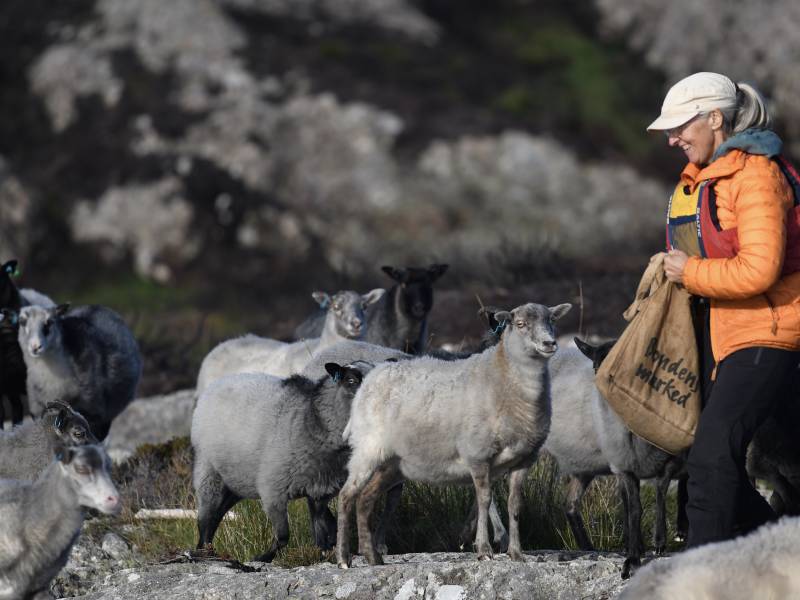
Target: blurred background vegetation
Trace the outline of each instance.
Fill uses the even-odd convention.
[[[20,286],[40,289],[59,301],[108,304],[132,321],[147,360],[142,395],[192,386],[200,358],[218,340],[248,331],[284,339],[313,308],[310,291],[389,286],[378,267],[448,263],[431,319],[432,344],[475,339],[481,334],[477,300],[509,307],[526,301],[579,303],[564,325],[565,330],[614,336],[646,257],[660,249],[666,196],[684,161],[660,136],[645,133],[670,83],[694,70],[716,70],[756,82],[774,101],[780,134],[795,135],[795,80],[785,68],[798,58],[800,44],[787,34],[800,18],[791,2],[776,2],[757,14],[746,2],[672,3],[659,7],[647,1],[465,0],[170,0],[5,0],[0,13],[0,257],[21,259]],[[735,49],[726,42],[741,33]]]

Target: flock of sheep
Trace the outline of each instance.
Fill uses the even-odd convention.
[[[671,456],[631,433],[594,386],[594,372],[611,345],[559,344],[554,325],[572,306],[527,303],[510,310],[482,309],[490,329],[473,353],[426,349],[428,315],[433,304],[433,284],[448,268],[444,264],[423,268],[382,268],[395,282],[388,291],[313,293],[321,308],[297,329],[295,343],[248,335],[226,341],[206,355],[198,375],[196,404],[191,425],[200,551],[211,552],[214,535],[224,515],[241,499],[258,498],[273,527],[273,542],[257,560],[270,561],[289,540],[288,501],[307,498],[315,543],[325,550],[335,548],[339,567],[350,567],[350,516],[355,507],[359,550],[371,565],[383,564],[386,525],[398,503],[405,479],[436,484],[472,484],[477,497],[465,530],[481,560],[493,557],[488,528],[491,520],[495,544],[513,560],[524,560],[519,535],[519,517],[525,476],[541,450],[553,456],[567,481],[566,518],[581,549],[593,548],[580,514],[581,499],[594,476],[614,474],[619,481],[626,544],[623,577],[628,577],[642,562],[640,480],[656,479],[656,524],[653,541],[657,554],[666,550],[666,491],[671,480],[683,477],[684,457]],[[134,398],[142,363],[134,337],[120,317],[106,307],[57,305],[34,290],[18,290],[13,281],[16,261],[8,261],[0,272],[0,398],[8,399],[14,424],[22,422],[24,396],[33,419],[0,435],[0,598],[49,597],[49,583],[64,563],[81,526],[84,506],[112,514],[120,510],[119,496],[109,476],[109,461],[102,444],[113,418]],[[799,511],[792,414],[774,416],[759,433],[750,448],[749,473],[773,483],[773,507],[788,514]],[[644,568],[628,587],[659,597],[671,569],[680,567],[683,557]],[[502,523],[491,494],[491,481],[508,474],[508,532]],[[798,527],[792,518],[737,542],[743,549],[754,536],[781,538],[782,527]],[[715,586],[722,575],[714,570],[696,585]],[[387,495],[382,517],[371,517],[377,500]],[[327,504],[338,493],[338,515],[334,517]],[[685,535],[686,524],[679,511],[679,534]]]

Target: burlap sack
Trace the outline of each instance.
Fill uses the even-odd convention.
[[[701,408],[699,360],[690,307],[690,296],[684,288],[667,280],[663,268],[664,252],[652,257],[638,287],[634,301],[624,314],[629,324],[599,368],[596,377],[596,384],[610,405],[634,433],[669,453],[676,454],[691,445]]]

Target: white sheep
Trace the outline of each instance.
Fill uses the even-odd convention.
[[[358,498],[359,545],[371,565],[383,562],[375,550],[369,526],[369,517],[377,497],[406,478],[429,483],[474,483],[478,507],[477,551],[480,559],[491,558],[492,551],[488,538],[488,515],[492,480],[510,471],[509,493],[510,539],[508,554],[513,560],[522,560],[518,522],[523,481],[548,433],[550,422],[550,385],[547,361],[557,350],[554,322],[569,311],[571,304],[562,304],[551,308],[530,303],[496,315],[497,320],[510,323],[497,345],[464,360],[446,361],[428,357],[379,365],[367,376],[353,401],[350,420],[344,434],[354,450],[348,464],[349,475],[339,495],[337,562],[342,569],[350,566],[349,521],[353,505]]]
[[[619,600],[707,600],[714,599],[737,600],[780,600],[800,597],[800,572],[797,567],[800,562],[800,517],[786,517],[775,523],[765,525],[746,536],[727,541],[709,544],[686,551],[676,556],[656,560],[641,568],[622,591]]]
[[[203,360],[198,376],[196,391],[198,398],[211,383],[222,376],[240,373],[254,372],[270,374],[279,377],[286,377],[300,372],[307,363],[311,361],[315,353],[343,340],[363,338],[366,330],[365,309],[371,304],[378,301],[386,291],[381,287],[362,295],[352,291],[339,291],[331,297],[324,292],[314,292],[312,296],[327,312],[321,337],[289,343],[252,335],[247,335],[223,342],[214,348]]]

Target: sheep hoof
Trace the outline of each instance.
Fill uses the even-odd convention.
[[[368,563],[372,566],[378,566],[385,565],[381,555],[377,553],[366,556]]]
[[[508,553],[509,558],[513,561],[522,562],[524,562],[524,557],[523,553],[519,550],[509,550]]]
[[[339,561],[338,566],[340,569],[349,569],[350,567],[350,565],[346,562],[340,562]]]
[[[654,549],[654,553],[656,556],[660,556],[664,554],[666,551],[666,544],[657,544]]]
[[[635,557],[630,557],[625,559],[622,570],[622,579],[629,579],[636,571],[640,567],[641,563],[640,559]]]
[[[491,553],[482,553],[478,555],[477,559],[480,561],[487,561],[492,560],[493,557]]]

